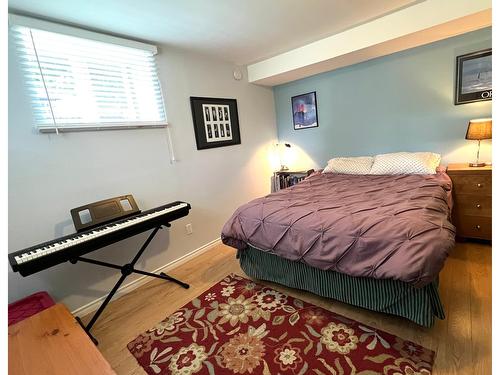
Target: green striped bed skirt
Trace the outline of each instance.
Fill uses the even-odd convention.
[[[399,281],[387,279],[377,279],[361,277],[353,277],[338,272],[318,269],[303,263],[289,260],[250,246],[246,249],[237,251],[241,267],[246,274],[253,278],[275,282],[293,288],[305,290],[321,296],[338,300],[342,302],[372,310],[397,315],[406,318],[422,326],[431,327],[434,323],[435,316],[443,320],[445,316],[438,291],[438,279],[422,288],[416,288],[409,284]]]

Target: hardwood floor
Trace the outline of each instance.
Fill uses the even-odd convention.
[[[478,374],[482,375],[491,374],[491,246],[477,243],[458,243],[440,275],[440,293],[447,317],[444,321],[438,320],[432,329],[421,327],[404,319],[366,310],[297,290],[287,288],[271,283],[265,283],[275,288],[327,309],[418,343],[436,351],[436,359],[432,374]],[[93,329],[94,334],[100,342],[99,349],[118,374],[145,374],[125,346],[139,334],[150,328],[217,282],[229,273],[244,275],[235,257],[235,249],[220,245],[175,269],[171,274],[192,285],[188,291],[174,284],[155,280],[112,302]]]

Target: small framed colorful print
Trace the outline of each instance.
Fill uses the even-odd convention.
[[[191,97],[190,99],[196,142],[198,150],[241,144],[240,136],[238,114],[236,99],[207,98],[203,97]]]
[[[309,92],[311,93],[302,94],[291,98],[292,106],[293,124],[295,130],[318,127],[317,105],[316,102],[316,92]]]

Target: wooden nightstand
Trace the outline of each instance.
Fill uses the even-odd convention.
[[[479,167],[469,167],[468,164],[448,164],[447,173],[453,181],[453,203],[452,220],[457,229],[457,236],[467,238],[474,238],[478,239],[491,240],[492,236],[492,170],[491,166]]]

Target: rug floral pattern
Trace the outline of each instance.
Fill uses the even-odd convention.
[[[239,276],[232,274],[128,344],[129,350],[148,374],[169,374],[180,375],[203,374],[300,374],[329,375],[333,374],[386,375],[431,375],[434,352],[421,346],[310,304]]]

